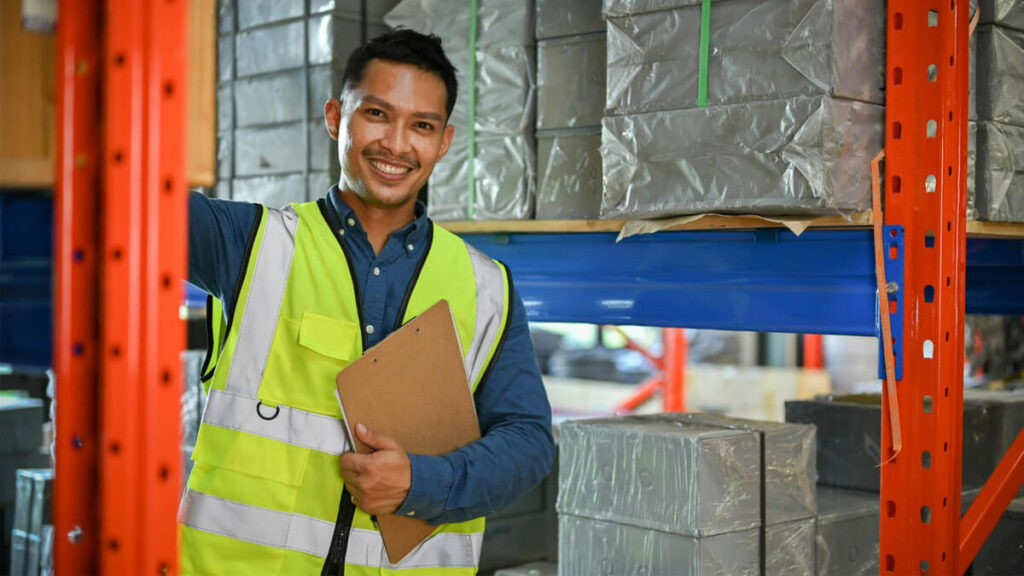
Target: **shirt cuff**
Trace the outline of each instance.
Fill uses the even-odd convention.
[[[411,484],[405,500],[396,512],[401,515],[411,516],[428,520],[438,516],[443,512],[450,488],[453,482],[454,471],[450,462],[444,456],[429,456],[409,454],[411,470]]]

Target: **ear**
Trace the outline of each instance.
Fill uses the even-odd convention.
[[[332,98],[325,103],[324,115],[325,119],[325,124],[331,138],[336,141],[338,141],[341,117],[341,103],[338,99]]]
[[[444,129],[439,155],[437,159],[439,161],[447,154],[454,134],[454,128],[451,124],[447,124]]]

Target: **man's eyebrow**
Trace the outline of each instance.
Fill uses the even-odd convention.
[[[363,98],[363,103],[368,103],[388,111],[394,111],[394,106],[385,100],[372,95],[368,95]],[[433,112],[422,111],[420,112],[414,112],[413,116],[417,118],[434,121],[440,123],[444,122],[443,118],[440,114]]]

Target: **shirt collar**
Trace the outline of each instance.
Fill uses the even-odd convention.
[[[399,239],[405,248],[405,252],[408,257],[415,257],[425,244],[430,223],[426,211],[426,205],[417,199],[414,210],[415,218],[413,222],[393,232],[389,237]],[[325,198],[330,213],[335,219],[334,227],[344,226],[351,218],[361,230],[362,226],[354,210],[345,202],[341,198],[338,186],[334,185],[328,191]]]

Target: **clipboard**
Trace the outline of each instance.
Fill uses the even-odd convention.
[[[479,424],[466,373],[457,330],[448,302],[442,300],[386,338],[340,372],[336,377],[337,394],[350,444],[358,454],[373,452],[357,438],[354,427],[361,422],[372,431],[392,437],[409,453],[437,456],[450,452],[480,438]],[[393,514],[380,514],[377,520],[389,561],[396,565],[432,534],[435,527],[418,518]]]

